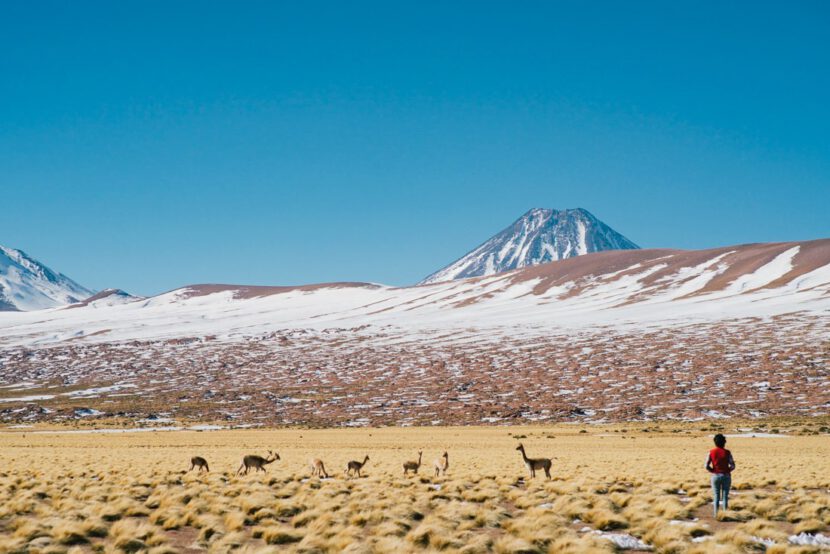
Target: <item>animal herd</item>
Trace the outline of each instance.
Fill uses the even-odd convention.
[[[238,475],[247,475],[250,469],[266,472],[265,466],[281,459],[279,454],[268,449],[268,456],[264,457],[257,455],[247,455],[243,457],[242,462],[236,473]],[[547,478],[551,479],[552,458],[527,458],[524,446],[520,443],[516,449],[521,452],[522,458],[530,473],[531,478],[535,477],[537,468],[543,470]],[[362,461],[352,460],[348,462],[345,471],[346,477],[363,477],[361,472],[370,459],[367,454]],[[433,461],[434,476],[445,476],[449,468],[449,456],[447,451]],[[410,473],[417,474],[422,465],[423,451],[419,451],[417,460],[409,460],[402,463],[404,477]],[[318,458],[314,458],[309,461],[311,475],[328,479],[329,475],[322,460]],[[200,456],[193,456],[191,460],[191,466],[188,471],[198,468],[196,472],[209,472],[209,466],[207,460]]]

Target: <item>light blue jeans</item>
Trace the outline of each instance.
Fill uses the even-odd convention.
[[[717,516],[719,504],[722,500],[724,510],[728,510],[728,497],[731,484],[731,476],[727,474],[714,474],[711,478],[711,482],[714,500],[714,515]]]

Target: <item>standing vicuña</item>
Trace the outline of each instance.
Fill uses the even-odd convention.
[[[242,473],[244,467],[244,473],[246,476],[250,468],[256,468],[257,471],[261,470],[265,472],[264,466],[274,462],[275,461],[280,459],[279,455],[269,450],[268,452],[269,458],[264,458],[258,455],[246,455],[243,459],[242,463],[237,473],[238,474]]]
[[[328,478],[329,476],[326,471],[322,460],[318,459],[313,459],[308,462],[311,468],[311,476],[317,475],[319,477],[323,477]]]
[[[544,469],[547,478],[551,478],[550,470],[552,463],[552,459],[542,458],[528,458],[525,452],[525,447],[521,444],[515,449],[521,451],[523,459],[525,463],[530,471],[531,478],[535,478],[535,473],[537,469]]]
[[[208,463],[205,458],[199,456],[195,456],[191,458],[191,468],[187,471],[192,471],[195,467],[199,467],[198,472],[201,472],[203,468],[205,471],[209,472]]]
[[[445,451],[442,456],[434,460],[435,476],[439,476],[439,474],[447,475],[445,474],[449,466],[448,457],[448,453]]]
[[[363,466],[369,461],[369,457],[367,454],[362,462],[353,460],[348,462],[347,467],[347,476],[356,471],[358,477],[362,477],[361,472]]]
[[[422,455],[422,451],[419,451],[418,460],[416,461],[407,461],[403,463],[404,475],[407,475],[409,471],[413,471],[416,475],[421,465]]]

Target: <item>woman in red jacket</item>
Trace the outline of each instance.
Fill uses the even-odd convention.
[[[709,453],[706,464],[706,469],[712,474],[711,481],[714,499],[714,516],[717,517],[720,501],[722,498],[724,510],[728,509],[728,496],[731,485],[731,473],[735,468],[735,463],[730,451],[724,448],[726,444],[726,437],[722,434],[717,434],[714,438],[715,447]]]

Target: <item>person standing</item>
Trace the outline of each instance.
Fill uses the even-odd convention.
[[[705,468],[712,474],[711,481],[714,499],[714,516],[717,517],[720,501],[722,500],[724,510],[728,510],[728,497],[731,486],[731,473],[736,467],[733,457],[730,451],[725,449],[726,441],[726,437],[722,434],[717,434],[714,438],[715,447],[709,452]]]

